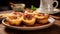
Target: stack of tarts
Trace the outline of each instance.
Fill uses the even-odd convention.
[[[25,12],[24,13],[20,12],[13,12],[9,14],[11,15],[6,16],[6,22],[7,20],[9,24],[11,25],[20,26],[23,22],[24,25],[31,26],[37,23],[40,24],[44,24],[48,23],[49,14],[46,14],[40,13],[36,11],[29,10],[25,10]]]

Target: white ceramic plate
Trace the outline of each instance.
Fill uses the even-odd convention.
[[[2,20],[2,24],[7,27],[12,29],[21,30],[35,30],[47,28],[51,26],[51,24],[52,26],[55,20],[54,19],[50,17],[48,20],[50,23],[45,25],[33,27],[23,27],[11,26],[7,24],[3,21],[5,21],[5,19]]]

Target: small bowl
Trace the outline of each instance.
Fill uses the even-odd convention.
[[[7,27],[12,29],[19,30],[38,30],[47,28],[53,25],[55,20],[54,19],[50,17],[48,20],[50,23],[45,25],[33,27],[26,27],[14,26],[9,25],[4,22],[6,20],[4,19],[2,20],[2,24]]]
[[[16,11],[20,11],[24,9],[25,8],[25,4],[13,4],[16,6],[11,5],[11,8]]]

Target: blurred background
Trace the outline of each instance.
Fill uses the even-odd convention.
[[[26,7],[29,8],[30,8],[31,4],[32,5],[38,8],[40,3],[40,0],[0,0],[0,11],[7,10],[12,10],[9,4],[9,2],[18,3],[22,3],[26,4]],[[60,8],[60,0],[56,0],[59,2],[59,6],[56,8]],[[55,2],[53,5],[55,6]]]

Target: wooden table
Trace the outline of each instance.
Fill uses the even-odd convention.
[[[1,21],[0,24],[0,34],[60,34],[60,20],[56,20],[54,24],[55,25],[53,25],[50,27],[45,29],[32,31],[26,31],[18,30],[14,30],[4,27],[4,25],[2,25]],[[60,13],[56,13],[58,14],[53,14],[56,16],[60,17]],[[9,11],[4,12],[3,10],[3,13],[5,13]],[[0,13],[2,13],[1,11]]]

